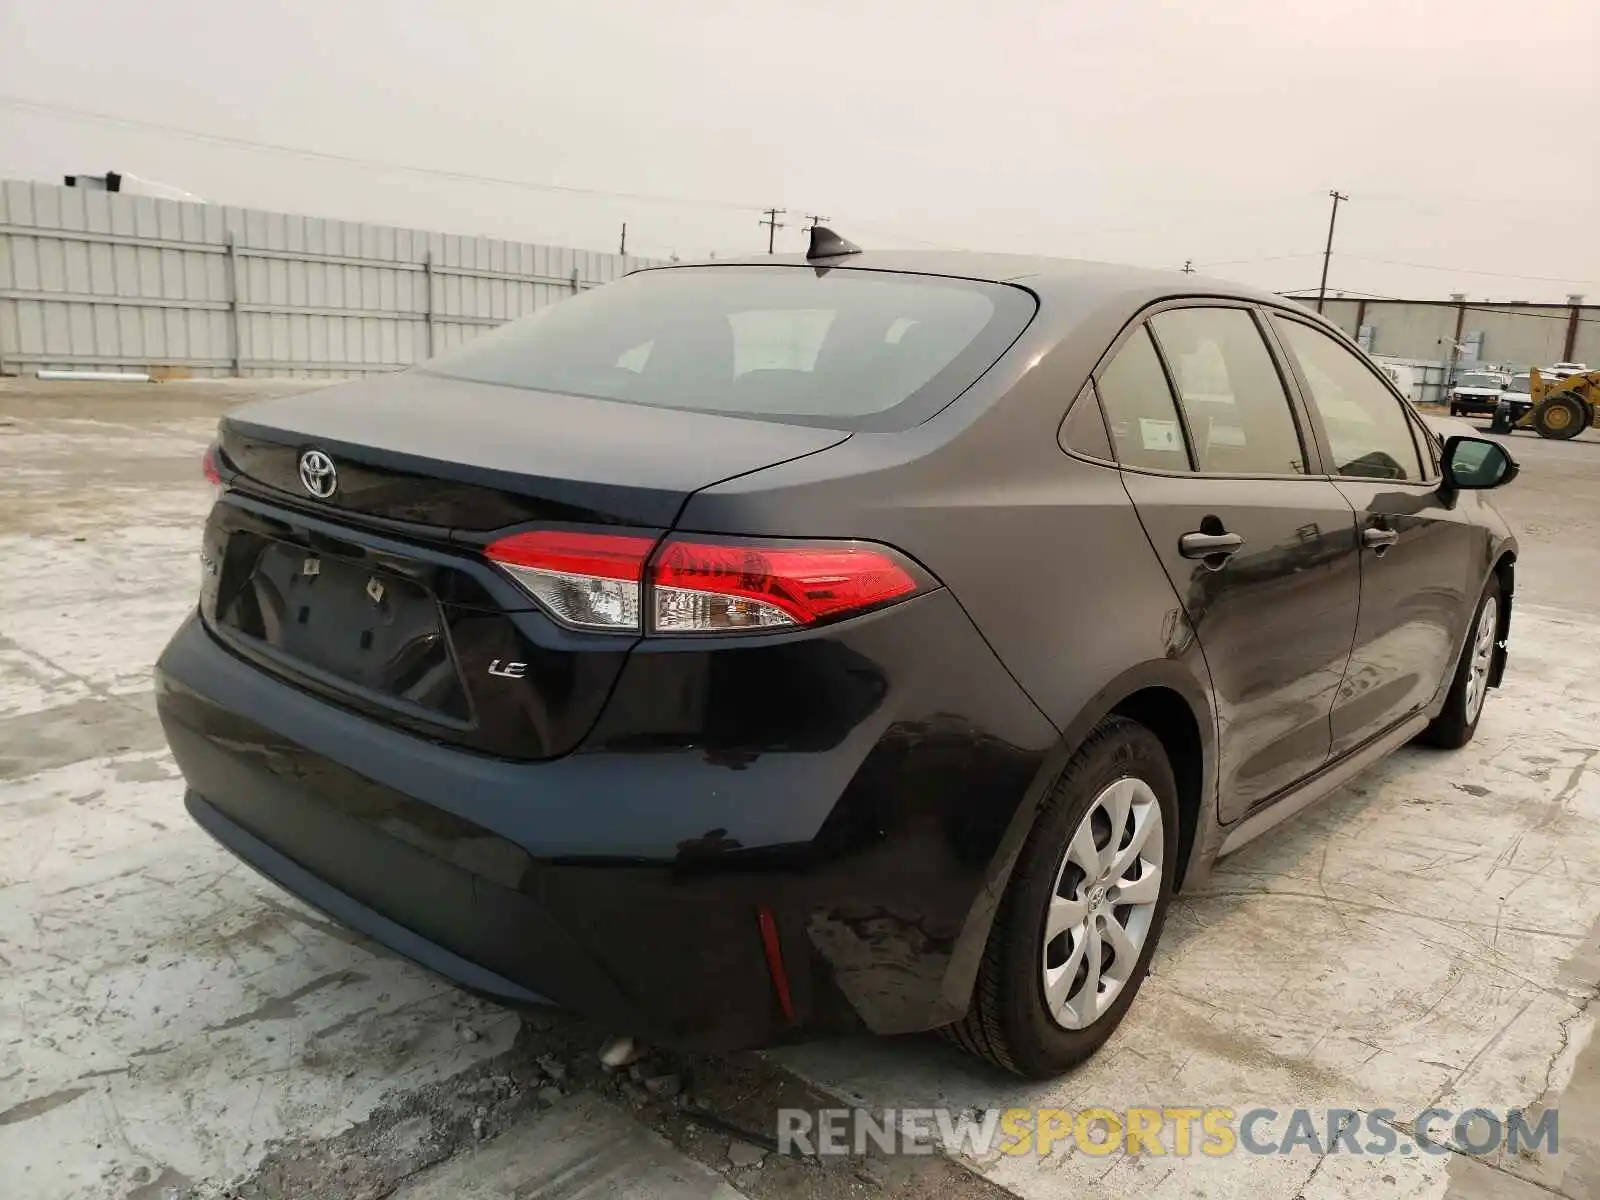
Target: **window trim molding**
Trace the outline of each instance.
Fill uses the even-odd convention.
[[[1180,406],[1164,361],[1153,334],[1148,327],[1142,310],[1118,335],[1096,364],[1089,381],[1093,385],[1096,398],[1100,403],[1102,418],[1105,423],[1113,454],[1117,453],[1116,442],[1102,396],[1100,375],[1111,365],[1137,336],[1143,335],[1155,358],[1168,388],[1168,395],[1183,438],[1185,458],[1190,465],[1187,471],[1174,471],[1161,468],[1133,466],[1122,462],[1119,456],[1116,465],[1122,470],[1130,470],[1157,475],[1184,478],[1196,475],[1194,468],[1195,461],[1186,418]]]
[[[1056,441],[1062,452],[1074,459],[1094,465],[1119,469],[1120,465],[1115,458],[1115,446],[1096,382],[1092,376],[1087,378],[1064,413],[1057,430]],[[1107,444],[1113,457],[1109,459],[1101,459],[1071,445],[1065,438],[1067,423],[1079,406],[1086,403],[1091,404],[1101,423]]]
[[[1280,352],[1269,322],[1256,315],[1256,324],[1285,389],[1285,396],[1302,437],[1302,447],[1308,457],[1308,473],[1214,473],[1195,470],[1187,420],[1154,332],[1146,329],[1168,381],[1169,395],[1181,422],[1192,469],[1182,472],[1115,462],[1119,470],[1166,478],[1193,478],[1217,480],[1314,481],[1331,482],[1344,477],[1328,474],[1319,427],[1312,423],[1312,415],[1306,412],[1291,361]],[[1099,377],[1137,331],[1145,328],[1149,318],[1165,310],[1188,307],[1239,308],[1258,315],[1261,305],[1242,297],[1197,294],[1166,297],[1143,306],[1128,319],[1093,365],[1089,378],[1099,399]],[[1311,432],[1312,442],[1307,445],[1303,434]],[[1102,400],[1102,420],[1106,419]]]
[[[1189,442],[1190,456],[1195,475],[1208,478],[1265,479],[1295,479],[1316,477],[1313,468],[1320,470],[1322,466],[1320,448],[1306,436],[1307,431],[1294,388],[1284,372],[1284,364],[1280,362],[1256,306],[1248,304],[1221,304],[1198,299],[1163,306],[1151,312],[1144,322],[1154,343]],[[1306,469],[1302,472],[1220,472],[1200,470],[1198,453],[1180,387],[1152,320],[1164,313],[1187,308],[1242,309],[1253,327],[1276,377]]]

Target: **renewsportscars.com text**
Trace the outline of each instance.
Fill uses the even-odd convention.
[[[973,1156],[1047,1154],[1072,1148],[1089,1155],[1129,1154],[1191,1156],[1322,1154],[1382,1155],[1447,1154],[1453,1145],[1476,1155],[1500,1149],[1554,1153],[1558,1150],[1558,1111],[1550,1108],[1533,1117],[1519,1109],[1499,1112],[1479,1107],[1459,1112],[1435,1107],[1408,1115],[1381,1108],[1364,1110],[1333,1108],[1327,1110],[1182,1106],[1127,1108],[954,1110],[941,1108],[778,1110],[776,1136],[779,1153],[825,1156],[879,1153],[926,1154],[942,1151]]]

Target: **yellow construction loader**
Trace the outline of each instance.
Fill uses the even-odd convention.
[[[1532,428],[1544,438],[1570,440],[1595,423],[1600,412],[1600,371],[1587,371],[1544,378],[1536,367],[1530,373],[1530,386],[1527,394],[1503,393],[1491,426],[1492,432],[1509,433],[1517,429]]]

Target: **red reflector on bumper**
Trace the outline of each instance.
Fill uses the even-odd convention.
[[[767,960],[769,970],[780,1008],[786,1020],[792,1024],[796,1022],[797,1018],[791,994],[789,981],[783,960],[777,925],[772,911],[766,905],[758,909],[758,922]]]

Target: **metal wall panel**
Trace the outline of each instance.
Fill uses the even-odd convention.
[[[472,339],[491,327],[620,276],[652,260],[507,241],[13,181],[0,181],[0,372],[16,374],[45,368],[140,369],[166,374],[349,377],[411,365]]]
[[[1569,329],[1574,337],[1572,359],[1600,365],[1600,306],[1560,304],[1510,304],[1469,301],[1463,303],[1371,299],[1363,302],[1347,298],[1327,299],[1323,315],[1355,337],[1359,325],[1373,328],[1372,352],[1386,356],[1449,363],[1458,318],[1464,343],[1480,333],[1479,359],[1486,363],[1523,367],[1546,366],[1563,359]],[[1465,355],[1457,355],[1457,369],[1466,365]]]

